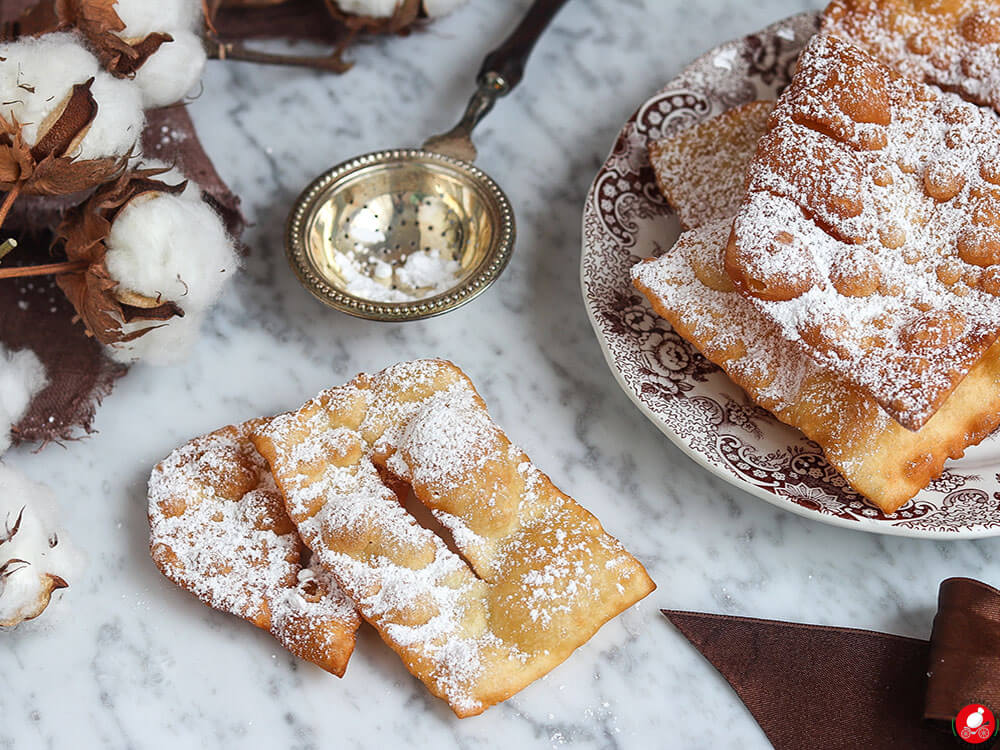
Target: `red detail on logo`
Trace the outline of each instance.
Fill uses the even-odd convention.
[[[980,704],[973,703],[962,708],[957,715],[953,724],[954,731],[961,739],[970,744],[981,744],[989,740],[996,733],[997,725],[993,712],[987,707]]]

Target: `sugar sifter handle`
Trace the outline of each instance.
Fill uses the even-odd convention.
[[[500,46],[486,57],[478,75],[480,84],[492,80],[506,94],[520,83],[528,59],[536,43],[551,21],[568,0],[536,0],[518,26]]]
[[[556,14],[568,0],[536,0],[518,26],[500,46],[486,57],[477,78],[477,89],[470,100],[462,118],[456,126],[446,133],[428,139],[424,145],[425,149],[471,162],[475,160],[477,153],[471,139],[471,133],[476,126],[492,109],[497,99],[508,94],[523,78],[525,66],[535,44]]]

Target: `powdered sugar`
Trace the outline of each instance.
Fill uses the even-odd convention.
[[[667,306],[671,323],[687,339],[698,342],[708,359],[721,364],[739,385],[748,391],[757,403],[780,416],[800,398],[802,384],[821,370],[820,366],[806,356],[771,323],[743,296],[731,290],[717,290],[703,283],[698,277],[695,267],[722,268],[722,256],[730,231],[730,222],[722,220],[683,234],[675,247],[654,261],[638,264],[632,268],[632,275],[648,293]],[[725,357],[725,352],[739,352],[736,356]]]
[[[680,132],[652,143],[649,148],[650,159],[661,191],[673,207],[685,228],[693,228],[722,219],[732,219],[742,200],[744,174],[758,140],[765,133],[773,102],[755,101],[730,110],[708,121],[696,124]]]
[[[352,254],[336,251],[335,258],[338,269],[345,282],[345,291],[354,296],[373,301],[384,302],[406,302],[422,300],[447,292],[459,282],[462,270],[459,262],[435,249],[411,252],[401,264],[395,266],[374,256],[363,260]]]
[[[722,269],[722,254],[730,228],[725,221],[683,234],[675,246],[659,258],[636,265],[632,274],[638,286],[681,336],[691,342],[731,377],[754,401],[819,444],[830,461],[858,491],[868,497],[886,513],[894,512],[941,471],[947,458],[960,457],[965,448],[984,438],[1000,421],[999,343],[994,345],[927,424],[917,432],[908,431],[889,418],[872,399],[844,379],[825,370],[799,351],[760,311],[734,290],[712,287]]]

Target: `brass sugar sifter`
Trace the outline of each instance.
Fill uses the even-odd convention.
[[[512,34],[485,59],[478,75],[478,86],[461,120],[451,131],[428,139],[421,148],[397,149],[368,153],[335,166],[315,179],[296,200],[286,226],[286,252],[290,265],[303,285],[326,305],[357,317],[382,321],[418,320],[451,311],[476,297],[498,278],[510,259],[515,242],[515,221],[511,203],[493,179],[472,164],[478,154],[470,137],[474,128],[492,109],[497,99],[510,93],[522,79],[526,62],[536,42],[566,0],[536,0]]]

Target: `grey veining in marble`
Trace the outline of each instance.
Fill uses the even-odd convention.
[[[765,738],[730,689],[656,612],[664,606],[871,628],[926,637],[940,579],[965,574],[998,583],[1000,540],[941,543],[871,536],[820,525],[757,501],[699,469],[647,422],[616,385],[587,321],[578,284],[581,210],[586,190],[623,121],[645,98],[706,48],[819,4],[819,0],[573,0],[537,49],[522,88],[500,104],[479,130],[480,164],[505,187],[517,211],[520,233],[514,261],[496,286],[474,303],[439,319],[400,325],[370,324],[333,313],[309,297],[285,266],[281,243],[283,219],[293,197],[319,170],[360,152],[416,142],[451,125],[463,106],[483,54],[515,23],[528,1],[471,0],[470,5],[422,33],[356,48],[357,67],[344,77],[211,62],[202,95],[191,107],[205,145],[255,223],[245,238],[254,250],[188,363],[171,369],[135,368],[100,409],[95,435],[76,444],[10,452],[7,461],[58,490],[68,531],[89,553],[88,571],[42,619],[0,637],[0,748],[231,748],[538,747],[623,748],[768,747]],[[152,465],[180,442],[218,426],[294,406],[321,388],[399,360],[423,356],[451,357],[476,381],[497,420],[562,487],[593,511],[647,566],[660,589],[604,629],[555,672],[479,718],[459,721],[404,670],[397,658],[366,628],[343,681],[287,656],[267,634],[203,606],[160,576],[146,553],[145,482]],[[710,706],[715,722],[693,722]]]

